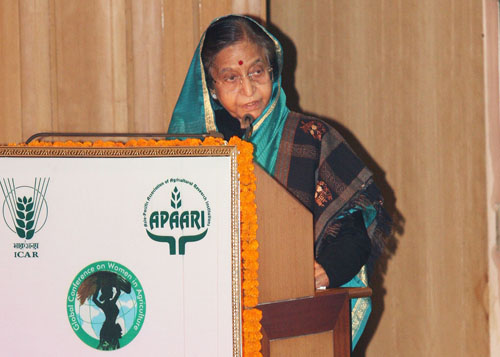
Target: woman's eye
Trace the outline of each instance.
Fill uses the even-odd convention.
[[[249,74],[249,76],[253,77],[257,77],[263,74],[264,73],[264,69],[262,68],[255,68],[257,69],[253,69]]]
[[[237,80],[238,76],[236,75],[227,75],[229,76],[225,76],[224,79],[225,82],[233,82]]]

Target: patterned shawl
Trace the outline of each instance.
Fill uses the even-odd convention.
[[[372,271],[375,261],[382,251],[385,237],[389,234],[391,221],[382,205],[383,201],[379,191],[373,182],[372,174],[354,153],[337,131],[325,123],[318,119],[291,112],[288,117],[283,130],[275,169],[274,177],[307,207],[313,214],[315,242],[315,255],[318,256],[326,242],[325,237],[336,234],[340,227],[338,220],[344,216],[358,210],[362,211],[366,228],[372,243],[372,250],[368,262],[352,280],[343,286],[348,287],[368,287],[368,271]],[[352,319],[352,344],[354,348],[365,326],[371,310],[371,302],[369,297],[351,300]]]

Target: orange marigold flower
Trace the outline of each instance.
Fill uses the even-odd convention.
[[[248,309],[243,311],[243,317],[249,321],[260,321],[262,317],[262,311],[261,311],[257,309]]]
[[[248,353],[244,352],[244,357],[262,357],[262,354],[259,352],[250,352]]]
[[[244,296],[243,299],[243,303],[245,307],[251,307],[251,308],[255,307],[258,303],[258,297],[256,296]]]
[[[246,280],[257,280],[258,278],[258,273],[255,271],[245,270],[243,274],[243,278]]]
[[[258,353],[260,350],[260,343],[256,343],[248,342],[250,343],[245,343],[245,356],[250,355],[246,353]]]
[[[256,280],[245,280],[242,285],[243,289],[250,289],[255,290],[259,285],[258,281]]]
[[[258,252],[254,250],[247,250],[243,252],[242,251],[242,255],[243,259],[247,260],[251,260],[256,261],[258,257]]]

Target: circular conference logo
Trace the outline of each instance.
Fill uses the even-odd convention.
[[[89,265],[80,271],[71,284],[67,298],[67,313],[71,327],[79,338],[88,345],[98,350],[114,350],[124,347],[136,337],[143,324],[146,311],[146,303],[143,289],[137,277],[126,267],[118,263],[110,261],[100,261]]]
[[[149,237],[155,241],[169,244],[169,249],[170,255],[185,255],[187,243],[191,244],[200,241],[206,236],[212,219],[210,203],[206,196],[197,184],[188,180],[181,178],[170,178],[157,184],[152,190],[148,196],[144,205],[143,218],[143,224]]]

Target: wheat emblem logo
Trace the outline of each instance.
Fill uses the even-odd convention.
[[[14,179],[7,179],[3,178],[0,182],[0,187],[4,197],[4,202],[2,206],[2,213],[6,224],[11,231],[17,234],[19,238],[29,240],[44,226],[48,215],[48,208],[45,198],[50,178],[35,178],[34,186],[16,186]]]
[[[171,194],[171,207],[174,209],[178,209],[181,207],[182,201],[180,195],[180,193],[177,187],[175,187]]]

